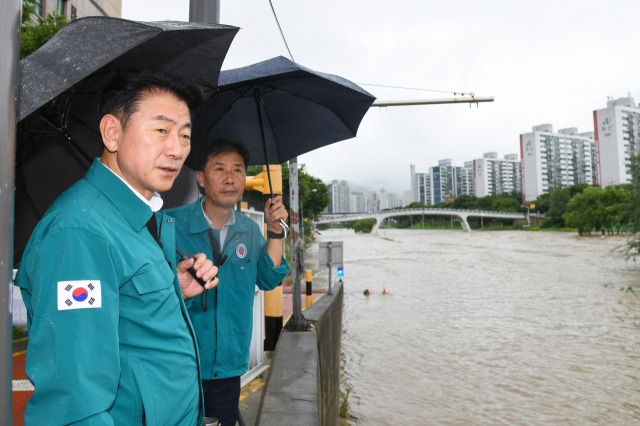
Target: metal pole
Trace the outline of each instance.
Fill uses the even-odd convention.
[[[13,276],[14,177],[16,120],[16,106],[15,101],[17,91],[21,12],[21,1],[17,0],[0,2],[0,55],[4,60],[0,62],[0,79],[3,83],[0,87],[0,252],[0,341],[5,342],[0,353],[0,424],[8,425],[12,424],[12,319],[10,305]]]
[[[190,0],[189,15],[189,22],[195,22],[220,23],[220,9],[219,0]]]
[[[328,290],[327,294],[332,296],[332,246],[332,242],[328,242],[328,256],[329,262],[328,260],[329,266],[328,286]]]
[[[291,229],[291,259],[292,263],[291,267],[292,281],[292,302],[293,314],[289,324],[287,324],[287,328],[297,331],[306,330],[307,326],[306,319],[302,316],[301,301],[301,276],[304,269],[302,262],[302,256],[303,252],[301,248],[302,244],[300,237],[299,206],[299,193],[297,156],[289,161],[289,177],[290,207]]]

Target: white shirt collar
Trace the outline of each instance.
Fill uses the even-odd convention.
[[[121,180],[137,197],[150,207],[153,212],[157,212],[161,209],[163,204],[163,200],[160,195],[156,192],[154,192],[150,199],[147,199],[120,176],[103,163],[102,163],[105,167]]]
[[[235,213],[233,209],[232,208],[231,213],[227,219],[227,220],[223,226],[224,228],[225,226],[229,227],[235,224]],[[213,228],[213,224],[211,220],[208,217],[205,211],[204,210],[204,202],[205,198],[203,197],[202,196],[201,207],[201,208],[203,215],[209,226]]]

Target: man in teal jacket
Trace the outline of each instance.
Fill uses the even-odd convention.
[[[192,91],[173,79],[155,74],[123,73],[105,89],[100,110],[100,127],[104,148],[101,158],[96,160],[84,177],[56,200],[33,232],[19,267],[16,283],[21,289],[28,313],[29,338],[25,372],[34,385],[34,392],[25,409],[25,425],[201,425],[203,416],[197,349],[183,299],[198,295],[204,290],[186,270],[192,265],[210,289],[215,286],[217,268],[200,253],[195,261],[175,262],[175,220],[157,212],[163,203],[157,192],[170,189],[190,149],[190,106],[195,100]],[[157,220],[157,225],[147,228],[150,217]]]
[[[248,155],[242,145],[225,140],[213,140],[199,155],[198,185],[204,190],[204,196],[192,204],[169,210],[166,213],[176,218],[177,245],[191,252],[203,252],[219,267],[220,285],[187,303],[190,317],[196,331],[199,349],[205,404],[205,415],[218,418],[222,426],[235,425],[240,391],[240,376],[248,370],[252,332],[254,294],[256,285],[262,290],[271,290],[281,282],[290,269],[282,254],[282,239],[284,235],[278,220],[287,220],[287,214],[280,195],[265,202],[265,220],[268,232],[266,242],[257,224],[245,216],[234,211],[234,205],[241,199],[245,186]]]

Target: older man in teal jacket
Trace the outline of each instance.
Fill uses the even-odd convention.
[[[102,102],[100,128],[105,149],[83,178],[56,200],[33,232],[19,267],[16,284],[21,288],[28,315],[29,338],[25,369],[35,388],[25,410],[25,425],[176,425],[201,426],[203,417],[200,378],[196,344],[183,299],[202,294],[203,288],[186,271],[192,265],[209,289],[217,284],[215,266],[200,253],[195,260],[175,263],[175,223],[172,217],[156,212],[163,204],[157,192],[169,190],[190,149],[190,90],[174,80],[157,74],[125,73],[115,79],[105,91]],[[158,222],[155,226],[147,225],[151,217]]]
[[[199,348],[205,403],[205,415],[217,418],[223,426],[235,425],[240,389],[240,376],[248,370],[252,330],[254,293],[256,284],[262,290],[270,290],[276,287],[289,271],[289,267],[282,255],[282,241],[283,233],[278,221],[287,219],[287,213],[279,195],[265,202],[265,220],[268,232],[266,242],[257,224],[245,216],[234,211],[234,206],[241,198],[245,187],[248,156],[242,145],[226,140],[214,140],[200,154],[200,166],[197,172],[198,185],[204,190],[204,196],[192,204],[170,210],[166,213],[176,218],[176,236],[179,246],[191,252],[201,252],[212,258],[219,269],[218,277],[221,282],[216,288],[190,300],[187,305],[190,317],[196,331]]]

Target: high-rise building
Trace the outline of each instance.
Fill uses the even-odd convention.
[[[351,195],[350,213],[367,213],[367,204],[365,195],[361,192],[352,192]]]
[[[380,201],[377,195],[378,194],[374,192],[370,192],[368,197],[367,204],[368,202],[367,209],[368,213],[374,213],[380,211]]]
[[[432,192],[431,183],[431,175],[428,173],[416,173],[415,178],[417,184],[418,190],[418,198],[413,200],[426,205],[432,204],[432,199],[431,190]]]
[[[346,181],[333,180],[331,184],[327,184],[329,195],[331,199],[330,203],[326,210],[329,213],[349,213],[350,195],[350,189]]]
[[[455,190],[455,196],[464,195],[474,195],[474,176],[473,161],[468,161],[464,163],[464,167],[455,167],[455,179],[456,183]]]
[[[432,196],[430,204],[437,204],[446,201],[450,196],[454,194],[455,188],[455,181],[454,170],[451,159],[442,159],[444,160],[439,160],[438,165],[430,168],[431,182],[431,194]]]
[[[404,191],[402,195],[402,203],[401,207],[405,207],[407,206],[413,202],[412,192],[410,191]]]
[[[398,197],[396,193],[386,191],[383,187],[380,190],[380,210],[389,209],[393,209],[400,206],[398,199]]]
[[[431,182],[430,183],[431,194],[430,201],[424,204],[430,205],[444,202],[448,202],[460,195],[473,195],[474,191],[473,174],[473,162],[466,162],[464,167],[453,167],[451,159],[439,160],[438,166],[432,167],[430,169]]]
[[[603,187],[610,185],[614,185],[631,182],[630,161],[632,155],[637,155],[640,151],[640,107],[634,105],[634,98],[628,97],[607,101],[607,107],[593,112],[596,150],[598,157],[599,184]]]
[[[484,197],[490,195],[499,195],[505,193],[522,192],[521,177],[522,166],[517,154],[513,154],[505,155],[503,159],[499,159],[497,152],[484,153],[483,158],[474,160],[474,195],[478,197]]]
[[[420,198],[418,188],[418,183],[414,164],[410,164],[410,182],[411,194],[412,198],[410,202],[419,201]]]
[[[90,16],[101,16],[122,17],[122,0],[36,0],[35,2],[38,8],[38,12],[44,17],[48,14],[52,14],[56,13],[67,16],[70,20],[74,20],[78,18]]]
[[[541,194],[551,192],[556,186],[567,187],[579,183],[593,184],[597,182],[597,171],[594,132],[578,133],[577,128],[563,129],[554,134],[552,124],[543,124],[532,127],[532,132],[520,135],[520,143],[522,162],[522,189],[524,202],[534,201]]]

